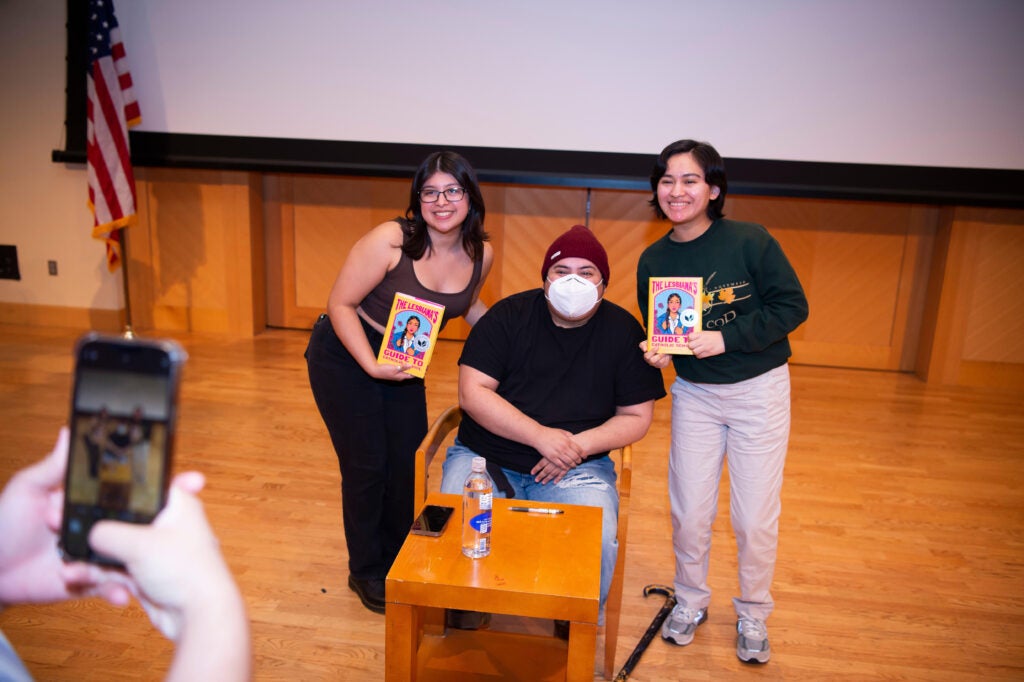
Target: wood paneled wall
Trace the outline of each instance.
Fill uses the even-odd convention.
[[[729,196],[727,216],[764,224],[779,240],[798,273],[810,300],[810,319],[792,335],[795,363],[914,372],[926,381],[943,384],[1024,387],[1024,301],[1014,294],[1024,286],[1024,211],[831,200]],[[218,332],[246,336],[271,326],[308,329],[325,304],[330,287],[351,245],[372,226],[403,213],[408,200],[408,180],[141,168],[139,175],[140,223],[130,231],[129,264],[133,324],[140,329]],[[551,240],[574,223],[588,222],[610,254],[611,272],[607,297],[637,314],[634,272],[641,250],[668,230],[668,224],[653,220],[643,192],[512,185],[485,185],[486,223],[497,257],[482,297],[490,304],[506,295],[540,285],[540,262]],[[445,329],[446,338],[464,338],[469,328],[459,319]]]
[[[930,274],[922,337],[915,369],[920,377],[932,383],[1013,388],[1024,386],[1024,298],[1020,294],[1024,280],[1024,212],[1000,209],[958,207],[942,210]]]
[[[259,176],[243,172],[143,169],[137,177],[139,224],[127,231],[129,291],[133,326],[139,329],[201,331],[249,336],[266,327],[266,291],[262,188]]]

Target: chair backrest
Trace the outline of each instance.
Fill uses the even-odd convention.
[[[613,675],[621,608],[627,542],[632,468],[632,445],[628,444],[610,453],[616,465],[619,508],[617,531],[618,553],[612,581],[605,607],[605,646],[604,677],[611,680]],[[444,451],[441,447],[461,423],[462,410],[457,405],[446,408],[431,426],[416,452],[415,459],[415,513],[419,513],[428,495],[430,469],[436,455],[440,449],[443,462]]]
[[[461,421],[462,411],[458,405],[447,407],[433,423],[421,443],[415,454],[415,502],[414,513],[418,514],[427,497],[429,481],[428,473],[432,462],[439,449],[442,451],[442,462],[444,455],[444,451],[441,447],[452,432],[456,430]]]

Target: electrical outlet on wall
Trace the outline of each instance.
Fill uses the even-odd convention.
[[[0,245],[0,279],[6,279],[21,280],[16,246],[12,245]]]

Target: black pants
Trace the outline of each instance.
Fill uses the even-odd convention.
[[[349,559],[349,574],[358,579],[384,579],[408,532],[414,513],[415,450],[427,432],[425,385],[421,379],[392,382],[373,379],[363,371],[337,338],[326,315],[322,315],[315,325],[305,355],[314,399],[329,432],[340,465],[343,520]],[[382,340],[382,335],[364,323],[363,327],[372,348],[376,351]]]

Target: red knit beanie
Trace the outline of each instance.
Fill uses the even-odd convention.
[[[556,262],[565,258],[581,258],[591,261],[601,273],[605,285],[607,285],[610,273],[606,251],[591,231],[583,225],[575,225],[566,232],[556,238],[547,251],[541,269],[542,279],[546,279],[549,268]]]

